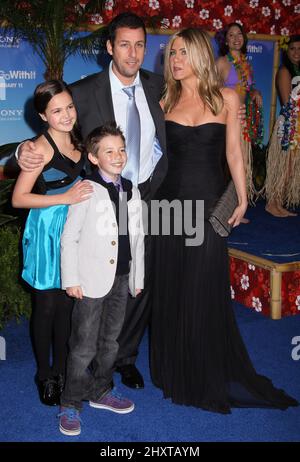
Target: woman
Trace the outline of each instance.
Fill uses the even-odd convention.
[[[70,323],[73,300],[65,295],[61,289],[60,272],[60,239],[69,205],[86,200],[91,190],[91,185],[79,181],[84,161],[74,130],[77,116],[70,91],[63,81],[52,80],[38,85],[34,94],[34,105],[41,118],[46,124],[46,130],[34,142],[36,151],[44,155],[44,165],[30,172],[21,171],[14,189],[12,201],[14,207],[31,208],[27,219],[23,239],[23,268],[22,277],[33,289],[32,335],[37,363],[37,372],[36,379],[42,404],[51,405],[58,404],[63,386],[67,351],[67,344],[70,333]],[[52,354],[52,365],[50,360]]]
[[[279,118],[274,128],[268,151],[266,185],[265,184],[267,202],[266,211],[276,217],[285,217],[298,215],[284,208],[289,207],[294,208],[300,204],[300,34],[290,37],[287,49],[284,53],[281,67],[279,69],[276,78],[277,89],[280,100],[282,106]]]
[[[236,189],[239,203],[229,221],[234,226],[239,225],[247,206],[245,173],[240,143],[240,125],[237,115],[240,103],[237,94],[232,89],[220,87],[209,36],[201,30],[189,28],[178,32],[171,38],[166,50],[165,65],[166,88],[162,104],[165,112],[168,148],[169,170],[157,198],[180,202],[184,206],[183,213],[190,204],[197,210],[197,201],[204,200],[204,240],[201,246],[186,246],[186,235],[174,231],[169,235],[160,235],[155,240],[155,259],[151,354],[151,368],[154,384],[161,388],[166,398],[171,398],[174,403],[189,405],[221,413],[229,413],[232,406],[263,406],[284,409],[288,406],[298,404],[294,399],[275,389],[267,378],[257,375],[252,365],[238,330],[231,305],[228,260],[226,240],[215,233],[207,219],[211,211],[224,189],[223,159],[226,149],[226,157]],[[179,221],[176,211],[175,211],[176,227]],[[194,212],[193,223],[197,221]]]
[[[251,144],[262,144],[263,136],[262,98],[259,91],[255,89],[252,66],[247,60],[247,36],[242,27],[239,23],[230,23],[224,30],[217,33],[216,38],[219,47],[220,57],[217,61],[217,66],[226,87],[232,88],[238,93],[241,104],[246,104],[246,116],[242,130],[242,149],[246,173],[247,193],[248,201],[252,203],[257,192],[253,182],[252,159],[252,153]]]

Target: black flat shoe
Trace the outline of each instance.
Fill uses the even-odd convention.
[[[54,406],[60,404],[60,395],[58,391],[57,382],[52,378],[48,378],[44,380],[42,380],[36,379],[36,383],[38,388],[40,399],[41,402],[46,405],[50,406]]]
[[[130,364],[128,365],[121,366],[116,368],[116,371],[120,373],[121,375],[121,380],[124,385],[130,388],[136,389],[140,389],[144,388],[144,381],[142,376],[134,364]]]

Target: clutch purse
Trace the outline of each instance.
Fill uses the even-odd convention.
[[[222,237],[227,237],[230,233],[233,227],[228,223],[228,219],[232,216],[233,211],[234,211],[238,204],[238,199],[233,181],[231,180],[225,190],[223,194],[218,201],[210,215],[209,221],[214,229],[214,231]]]

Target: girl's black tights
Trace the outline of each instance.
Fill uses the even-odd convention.
[[[57,289],[50,290],[34,290],[33,295],[33,309],[31,321],[32,336],[34,349],[37,363],[37,379],[42,380],[60,374],[65,374],[66,361],[68,350],[68,342],[70,335],[71,316],[73,304],[73,299],[67,296],[64,290]]]

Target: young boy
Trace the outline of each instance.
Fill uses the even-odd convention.
[[[119,347],[117,340],[122,327],[129,290],[133,297],[137,296],[143,288],[144,280],[144,238],[142,222],[142,205],[138,189],[120,175],[126,163],[125,140],[121,131],[116,125],[114,121],[93,130],[87,137],[86,146],[89,160],[97,169],[87,178],[93,186],[94,192],[88,200],[70,207],[61,242],[61,268],[62,286],[69,296],[76,298],[72,320],[72,327],[65,388],[61,397],[60,421],[59,430],[66,435],[78,435],[81,430],[79,413],[82,407],[82,400],[89,400],[90,406],[119,413],[130,413],[134,408],[134,403],[114,393],[111,388],[115,362]]]

